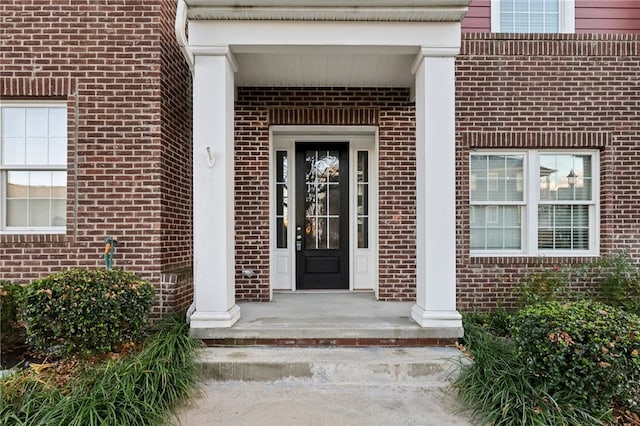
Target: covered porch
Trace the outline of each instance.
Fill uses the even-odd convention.
[[[310,312],[304,312],[318,321],[317,331],[326,330],[335,318],[341,319],[345,338],[356,329],[360,338],[396,338],[403,333],[414,333],[414,338],[456,338],[462,334],[461,318],[456,309],[455,178],[455,59],[460,47],[460,23],[470,0],[341,0],[310,0],[302,2],[287,0],[234,1],[228,0],[181,0],[177,6],[176,35],[193,70],[194,303],[190,318],[192,334],[205,339],[226,339],[230,330],[258,339],[277,331],[268,328],[281,320],[281,329],[290,322],[303,321],[296,316],[294,299],[331,297],[335,300],[315,301]],[[243,266],[236,262],[235,150],[236,142],[234,116],[237,87],[401,87],[409,90],[415,106],[415,302],[376,302],[373,296],[378,287],[377,276],[372,281],[373,294],[360,295],[353,283],[347,285],[351,292],[320,295],[305,293],[288,294],[273,293],[274,287],[271,271],[260,271],[274,299],[269,303],[245,304],[236,301],[236,290]],[[363,304],[358,317],[344,316],[367,295],[372,303]],[[272,246],[275,238],[272,223],[262,223]],[[315,339],[323,339],[312,328],[300,331]],[[374,238],[381,223],[375,223],[371,231]],[[265,200],[274,198],[268,191],[263,194]],[[275,270],[273,258],[266,269]]]
[[[191,329],[193,335],[204,340],[208,345],[258,345],[265,344],[281,346],[408,346],[447,345],[452,343],[450,330],[420,327],[409,315],[413,302],[387,302],[377,301],[373,292],[274,292],[272,301],[266,303],[238,302],[242,317],[230,328]]]

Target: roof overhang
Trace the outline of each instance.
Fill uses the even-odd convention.
[[[179,0],[183,18],[189,22],[189,39],[182,33],[183,46],[188,43],[188,55],[227,54],[234,65],[236,86],[276,86],[411,87],[414,81],[412,65],[418,56],[427,51],[434,56],[454,56],[460,49],[460,22],[466,12],[470,0]],[[180,34],[184,27],[184,22],[176,24]]]
[[[417,22],[460,22],[467,11],[470,0],[185,0],[188,10],[188,19],[193,20],[287,20],[310,21],[394,21]]]

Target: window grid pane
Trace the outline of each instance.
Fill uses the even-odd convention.
[[[538,210],[538,249],[564,250],[589,250],[589,206],[581,205],[541,205]]]
[[[66,172],[58,171],[40,171],[34,172],[10,171],[5,174],[7,184],[5,189],[7,210],[6,221],[6,227],[47,227],[64,226],[66,219]]]
[[[471,232],[471,249],[476,250],[520,250],[522,246],[521,206],[471,206],[470,222]]]
[[[592,186],[593,172],[591,155],[556,154],[544,154],[540,156],[540,200],[545,202],[548,201],[589,201],[593,200]]]
[[[500,31],[505,32],[528,33],[557,33],[559,30],[559,0],[500,0]]]
[[[341,220],[339,213],[340,196],[339,185],[340,176],[338,151],[329,151],[307,150],[305,154],[305,177],[306,181],[305,218],[305,250],[339,249],[341,244],[339,231]]]
[[[550,153],[529,150],[521,155],[473,152],[470,156],[470,245],[473,252],[523,252],[527,255],[538,255],[546,251],[594,251],[594,235],[597,219],[597,157],[592,153]],[[524,159],[529,164],[528,169],[533,172],[534,181],[524,182]],[[526,226],[525,218],[537,216],[537,223]],[[508,198],[522,198],[522,202],[513,202]],[[533,197],[526,196],[525,191],[534,191]],[[534,178],[536,171],[540,179]],[[539,190],[539,198],[534,192]],[[531,248],[531,254],[525,247]]]
[[[513,203],[524,201],[524,155],[474,154],[471,158],[471,176],[470,181],[471,203],[471,250],[522,250],[522,217],[523,211],[522,206]]]
[[[15,228],[43,228],[64,227],[66,223],[66,200],[67,174],[65,170],[67,161],[67,115],[65,106],[12,106],[0,106],[0,184],[3,190],[4,199],[0,203],[6,207],[3,223],[0,223],[0,229]]]
[[[288,248],[288,204],[289,200],[288,193],[288,164],[287,151],[277,151],[276,154],[276,236],[276,248]]]
[[[369,232],[368,228],[369,222],[369,166],[368,151],[358,151],[357,156],[357,210],[356,214],[357,226],[357,236],[358,248],[369,248]]]

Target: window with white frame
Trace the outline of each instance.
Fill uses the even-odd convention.
[[[575,0],[491,0],[491,26],[493,32],[516,33],[575,33]]]
[[[67,154],[67,112],[65,103],[1,103],[0,108],[0,203],[2,207],[0,217],[0,232],[11,233],[25,233],[36,232],[55,233],[64,232],[66,224]]]
[[[597,151],[553,151],[528,150],[508,152],[472,152],[470,160],[470,238],[472,255],[548,255],[561,256],[594,255],[598,254],[598,215],[599,159]]]

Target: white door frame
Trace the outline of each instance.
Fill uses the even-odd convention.
[[[288,209],[286,219],[289,224],[295,224],[295,143],[300,142],[348,142],[350,167],[349,187],[349,290],[373,290],[378,297],[378,147],[378,130],[376,126],[271,126],[270,131],[270,213],[270,298],[273,298],[273,290],[287,290],[296,291],[295,246],[295,232],[287,232],[287,248],[276,248],[276,192],[275,173],[276,151],[286,151],[288,162],[287,185],[288,189]],[[356,190],[357,151],[368,151],[369,179],[369,243],[367,248],[357,248]]]

